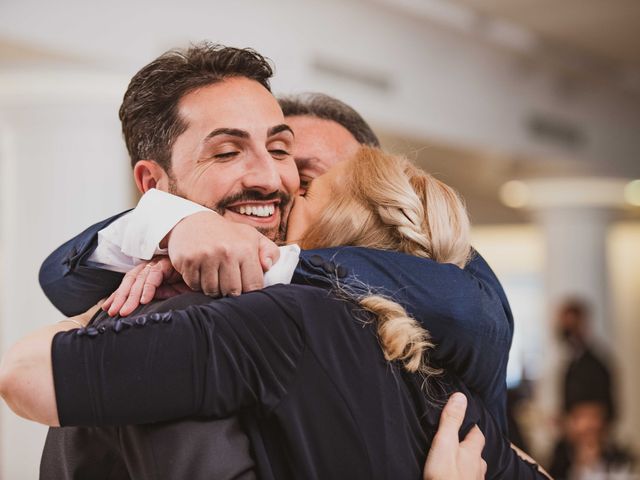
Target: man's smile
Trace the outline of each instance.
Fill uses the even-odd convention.
[[[275,212],[276,208],[278,202],[270,202],[266,203],[256,202],[254,203],[237,205],[226,207],[236,213],[249,216],[253,216],[265,218],[273,216]]]
[[[226,206],[225,210],[235,215],[238,215],[245,219],[249,219],[262,224],[266,223],[270,224],[274,223],[274,219],[279,225],[280,217],[279,213],[280,200],[272,200],[270,201],[246,201],[238,202],[234,204]]]

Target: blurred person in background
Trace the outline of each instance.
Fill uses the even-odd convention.
[[[558,334],[568,356],[568,361],[563,375],[562,392],[562,404],[563,412],[568,413],[576,403],[581,403],[585,401],[593,401],[604,406],[607,420],[610,421],[614,419],[616,412],[614,385],[612,369],[605,355],[591,337],[589,323],[589,306],[585,301],[576,298],[569,299],[562,304],[558,311],[557,324]]]
[[[585,301],[577,298],[572,298],[565,301],[558,310],[557,327],[558,334],[568,354],[568,360],[562,379],[562,428],[561,437],[554,449],[550,467],[550,474],[558,479],[587,479],[599,475],[605,479],[610,474],[629,472],[632,465],[632,457],[623,449],[615,445],[611,436],[611,427],[616,415],[616,406],[612,368],[604,355],[590,337],[589,328],[589,306]]]
[[[563,437],[554,448],[553,455],[549,470],[550,474],[558,480],[581,480],[614,478],[621,480],[635,478],[630,476],[634,466],[634,460],[628,451],[616,445],[611,438],[610,431],[611,426],[607,411],[608,407],[606,403],[598,400],[576,400],[562,417]]]

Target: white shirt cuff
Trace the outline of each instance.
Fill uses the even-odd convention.
[[[120,247],[123,234],[131,216],[131,212],[125,214],[110,224],[109,226],[98,232],[98,236],[97,247],[87,259],[87,264],[103,269],[125,273],[140,263],[140,260],[123,254]]]
[[[296,244],[287,245],[279,247],[280,255],[278,260],[264,275],[264,285],[265,287],[281,283],[286,284],[290,283],[296,267],[299,261],[300,251],[300,247]]]
[[[151,189],[142,196],[137,206],[131,213],[131,217],[122,233],[121,242],[121,252],[127,256],[147,260],[151,259],[155,254],[166,254],[166,250],[159,249],[159,244],[171,229],[184,218],[200,211],[211,211],[205,207],[189,200],[155,189]]]

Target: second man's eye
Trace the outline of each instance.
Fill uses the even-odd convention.
[[[306,197],[310,187],[312,179],[301,177],[300,180],[299,195],[305,197]]]
[[[283,149],[273,149],[269,150],[270,154],[276,159],[285,159],[290,156],[289,152]]]

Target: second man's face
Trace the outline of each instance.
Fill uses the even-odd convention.
[[[308,228],[316,221],[331,199],[332,195],[332,189],[339,188],[339,179],[342,174],[345,162],[354,156],[361,146],[348,130],[336,122],[309,116],[290,116],[285,119],[295,132],[296,138],[293,150],[294,157],[300,176],[300,189],[288,220],[288,228],[286,238],[288,243],[297,242],[302,239]]]
[[[333,121],[310,116],[288,116],[285,120],[295,133],[296,139],[293,151],[294,158],[299,171],[301,193],[304,193],[309,182],[325,172],[335,165],[354,156],[360,145],[350,132],[341,125]]]

